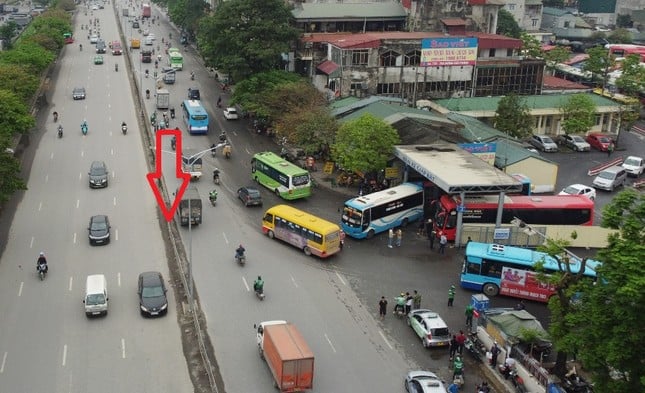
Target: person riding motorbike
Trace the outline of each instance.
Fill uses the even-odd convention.
[[[236,250],[235,258],[238,259],[244,257],[245,248],[244,248],[242,244],[240,244],[238,248]]]
[[[79,44],[79,48],[81,52],[83,48],[82,44]]]
[[[176,137],[173,137],[171,140],[171,146],[172,150],[175,150],[176,148]]]
[[[394,312],[395,314],[399,311],[403,313],[405,312],[405,308],[406,298],[404,293],[401,293],[400,296],[395,298],[396,304],[394,308]]]
[[[227,141],[226,143],[222,150],[225,157],[226,158],[230,158],[231,156],[232,150],[231,146]]]
[[[53,115],[54,122],[57,122],[58,120],[58,113],[59,112],[55,111],[54,110]]]
[[[81,122],[81,130],[83,134],[86,134],[88,130],[88,125],[86,120],[83,120],[82,124]]]
[[[115,63],[115,71],[118,71],[118,65],[119,64]]]
[[[47,260],[44,254],[44,252],[40,252],[39,256],[37,260],[37,271],[40,272],[41,270],[45,273],[47,273],[48,269]]]
[[[220,143],[224,143],[227,139],[227,136],[226,131],[222,130],[221,134],[219,135],[219,139]]]
[[[212,190],[209,194],[209,199],[213,204],[217,199],[217,194],[218,196],[217,190]]]
[[[195,73],[192,71],[191,70],[190,76],[191,80],[194,80],[195,78]]]
[[[219,176],[220,172],[218,168],[215,168],[213,171],[213,179],[215,182],[219,182]]]
[[[121,128],[124,135],[127,131],[127,125],[125,121],[123,121],[121,125]]]
[[[145,71],[145,77],[148,78],[149,76],[149,71],[147,68]]]
[[[255,292],[258,293],[262,294],[263,292],[263,288],[264,282],[261,277],[262,276],[258,276],[258,277],[254,282],[253,287]]]
[[[158,64],[159,64],[158,60],[155,60],[154,63],[155,68],[158,68]]]
[[[453,365],[453,380],[457,378],[459,376],[463,378],[464,365],[462,360],[460,356],[458,354],[455,358]]]
[[[62,125],[59,125],[58,130],[58,136],[60,139],[63,135],[63,129]]]
[[[149,99],[150,97],[150,90],[148,89],[147,88],[145,92],[146,94],[146,98]]]

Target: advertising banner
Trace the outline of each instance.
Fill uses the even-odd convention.
[[[425,67],[432,66],[448,66],[471,65],[475,65],[477,57],[477,38],[428,38],[422,40],[421,61],[420,65]]]

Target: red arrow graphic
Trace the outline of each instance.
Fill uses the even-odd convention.
[[[185,191],[190,181],[190,174],[182,171],[182,135],[179,129],[172,130],[168,129],[163,129],[156,132],[155,172],[146,175],[148,181],[156,198],[158,204],[166,220],[171,221]],[[167,205],[156,181],[162,177],[162,142],[163,136],[176,137],[175,168],[176,178],[181,180],[181,184],[175,195],[170,208]]]

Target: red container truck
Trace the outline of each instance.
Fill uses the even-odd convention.
[[[142,18],[150,18],[151,16],[151,8],[150,4],[144,3],[142,6]]]
[[[275,384],[281,392],[299,392],[313,388],[314,362],[314,356],[301,334],[293,324],[285,321],[266,321],[256,325],[257,331],[257,341],[261,358],[265,359],[274,378]]]

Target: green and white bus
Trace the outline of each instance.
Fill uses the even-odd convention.
[[[285,200],[292,200],[311,196],[311,182],[309,172],[289,162],[277,155],[271,152],[262,152],[254,155],[251,164],[252,178]]]
[[[183,57],[181,53],[177,50],[175,51],[171,51],[169,50],[168,54],[169,62],[169,66],[174,69],[177,70],[183,70]]]

